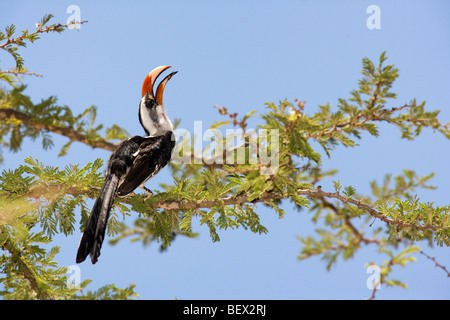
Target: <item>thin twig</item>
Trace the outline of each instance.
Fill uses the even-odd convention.
[[[36,31],[26,36],[28,37],[43,33],[54,32],[52,31],[61,32],[57,30],[59,30],[62,28],[68,28],[69,26],[76,25],[80,25],[88,22],[86,21],[72,21],[69,23],[64,25],[59,23],[55,25],[49,26],[43,29],[39,26],[38,27]],[[0,45],[0,49],[2,49],[6,50],[6,46],[13,44],[19,45],[25,40],[27,40],[25,37],[25,39],[21,36],[17,37],[18,38],[9,37],[4,43]]]
[[[43,77],[43,75],[41,74],[36,73],[32,72],[25,71],[13,70],[8,70],[6,71],[1,71],[4,73],[12,74],[16,75],[16,76],[20,74],[23,75],[31,75],[39,77]]]
[[[435,257],[431,257],[422,251],[422,250],[418,251],[428,259],[434,262],[436,267],[438,267],[442,269],[447,275],[447,277],[450,277],[450,273],[446,268],[446,267],[438,263],[435,259]]]

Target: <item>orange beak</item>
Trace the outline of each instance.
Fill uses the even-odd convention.
[[[158,86],[156,92],[156,96],[154,95],[153,90],[154,85],[156,80],[161,73],[171,66],[161,66],[152,70],[146,77],[143,84],[142,89],[142,96],[148,94],[150,96],[155,98],[159,105],[162,105],[163,92],[166,84],[171,77],[178,72],[173,72],[166,76],[163,80]]]

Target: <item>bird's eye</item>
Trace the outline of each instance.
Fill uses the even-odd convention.
[[[150,100],[146,100],[145,104],[147,108],[152,109],[156,107],[157,105],[155,100],[153,99],[148,99]]]

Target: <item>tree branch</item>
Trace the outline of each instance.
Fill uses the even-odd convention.
[[[64,25],[59,23],[55,25],[49,26],[43,29],[42,29],[40,25],[37,25],[37,29],[36,31],[32,33],[27,35],[27,37],[20,36],[16,38],[10,37],[2,44],[0,44],[0,49],[2,49],[6,50],[5,46],[6,47],[11,44],[19,45],[23,45],[23,40],[29,40],[26,38],[29,38],[37,35],[41,33],[56,32],[61,32],[63,28],[64,29],[70,27],[68,26],[76,25],[80,25],[88,22],[86,21],[72,21],[67,24]]]
[[[184,210],[204,208],[211,208],[222,205],[239,205],[250,202],[254,203],[259,202],[264,202],[272,200],[278,200],[288,198],[288,196],[277,191],[264,192],[260,197],[252,201],[249,201],[249,194],[242,194],[234,196],[230,196],[215,200],[208,200],[210,199],[189,201],[190,200],[168,201],[157,202],[152,208],[158,208],[166,210]],[[334,193],[322,191],[319,187],[315,190],[298,190],[298,195],[303,195],[317,198],[324,197],[336,199],[344,203],[350,203],[373,216],[389,224],[401,227],[406,227],[424,230],[431,230],[436,231],[436,227],[432,225],[419,225],[407,223],[389,218],[369,205],[363,203],[359,200],[342,196],[336,192]]]
[[[68,126],[64,127],[60,126],[56,126],[48,124],[44,124],[35,120],[32,116],[16,110],[8,108],[0,108],[0,117],[20,120],[24,124],[32,127],[39,131],[46,130],[58,134],[65,136],[72,141],[77,141],[85,144],[94,148],[100,148],[108,150],[113,151],[117,148],[116,144],[103,140],[90,141],[87,136],[77,131],[72,127]]]
[[[10,252],[13,258],[18,264],[23,273],[24,278],[29,282],[31,288],[35,293],[38,298],[50,299],[47,293],[39,290],[38,282],[32,270],[28,267],[27,263],[23,260],[20,251],[13,244],[10,240],[6,240],[4,244],[4,248]],[[0,233],[2,233],[1,228]]]
[[[344,218],[345,225],[349,228],[355,237],[355,243],[358,244],[362,242],[365,244],[375,243],[380,245],[380,241],[375,239],[371,239],[365,238],[361,232],[352,224],[350,216],[342,212],[342,210],[329,201],[324,197],[316,197],[321,200],[324,206],[325,207],[330,208],[336,215],[343,216]]]
[[[18,69],[14,70],[10,70],[2,71],[3,73],[12,74],[17,75],[15,76],[22,75],[31,75],[39,77],[43,77],[43,75],[41,74],[36,73],[32,72],[17,70]]]
[[[218,206],[239,205],[246,203],[252,203],[265,202],[275,200],[288,199],[289,195],[284,194],[278,191],[265,192],[259,197],[250,202],[248,194],[243,194],[228,196],[218,199],[190,200],[173,200],[159,201],[151,206],[152,209],[175,210],[186,210],[206,208],[213,208]],[[389,224],[404,228],[409,228],[418,229],[423,231],[428,230],[436,231],[438,229],[433,225],[427,224],[421,225],[409,223],[393,219],[388,217],[371,206],[363,203],[359,200],[348,197],[342,196],[337,192],[329,192],[323,191],[320,187],[314,190],[310,189],[302,189],[298,190],[297,195],[309,196],[315,198],[323,198],[323,197],[336,199],[344,203],[350,203],[354,205],[358,208],[383,221]],[[85,195],[90,196],[99,189],[80,190],[75,186],[68,189],[64,189],[65,193],[75,196]],[[49,185],[45,187],[47,192],[56,195],[62,191],[63,187],[59,185]],[[36,199],[41,196],[43,191],[40,187],[39,189],[32,189],[24,196]],[[129,203],[128,199],[137,194],[133,192],[127,196],[119,199],[124,203]],[[150,196],[146,195],[144,201]]]
[[[421,250],[418,252],[423,255],[428,259],[434,262],[436,267],[438,267],[442,269],[447,275],[447,277],[450,277],[450,273],[445,266],[444,266],[440,264],[436,261],[435,257],[431,257]]]

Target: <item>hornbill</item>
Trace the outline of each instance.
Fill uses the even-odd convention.
[[[80,242],[76,258],[77,263],[83,262],[89,254],[93,265],[97,262],[104,237],[111,207],[116,196],[125,196],[132,192],[138,187],[145,188],[145,183],[162,169],[170,160],[175,143],[172,124],[166,113],[163,103],[163,92],[166,84],[177,71],[168,74],[157,87],[156,94],[153,93],[153,87],[157,78],[162,72],[170,67],[165,65],[154,69],[146,76],[142,88],[142,98],[139,105],[139,120],[145,132],[146,137],[135,136],[121,143],[111,155],[107,164],[105,182],[93,207]]]

